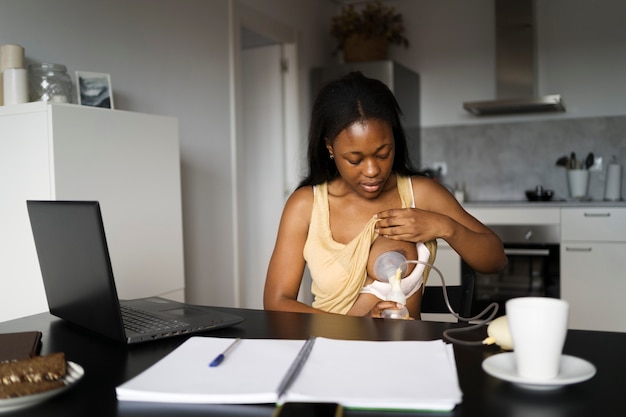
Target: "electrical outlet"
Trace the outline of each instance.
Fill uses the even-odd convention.
[[[443,176],[447,175],[448,170],[447,169],[447,163],[445,162],[433,162],[432,165],[432,169],[437,172],[439,172],[439,175]]]
[[[603,162],[602,157],[595,157],[594,162],[594,164],[590,167],[590,171],[602,171],[603,167]]]

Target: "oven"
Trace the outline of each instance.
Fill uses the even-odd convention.
[[[525,225],[517,224],[515,225],[497,225],[489,226],[502,240],[508,260],[508,266],[504,271],[498,274],[484,274],[473,271],[466,263],[462,261],[462,274],[474,274],[475,280],[474,299],[472,313],[477,314],[492,302],[496,302],[500,305],[499,312],[500,316],[505,313],[505,302],[509,299],[522,296],[543,296],[560,298],[560,224]]]

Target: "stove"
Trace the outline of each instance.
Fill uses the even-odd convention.
[[[475,298],[473,304],[473,315],[479,312],[492,302],[496,302],[500,305],[499,314],[505,314],[505,302],[512,298],[525,296],[560,297],[560,224],[525,225],[519,224],[516,225],[494,225],[489,227],[501,238],[509,262],[507,268],[499,274],[483,274],[472,270],[466,263],[462,262],[462,275],[471,274],[475,277]]]

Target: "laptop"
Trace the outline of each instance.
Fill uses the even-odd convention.
[[[28,201],[27,207],[50,313],[69,322],[124,343],[137,343],[233,326],[243,321],[242,317],[218,311],[208,307],[178,302],[159,297],[151,297],[119,301],[106,240],[100,205],[98,201]]]

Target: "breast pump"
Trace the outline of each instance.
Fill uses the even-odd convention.
[[[444,277],[440,270],[430,263],[418,260],[407,260],[404,255],[396,251],[383,252],[374,262],[374,273],[380,281],[390,283],[392,289],[386,299],[402,304],[402,309],[386,309],[381,314],[382,318],[401,319],[409,319],[409,313],[406,307],[406,297],[401,287],[401,279],[406,274],[409,264],[422,264],[436,272],[441,280],[444,300],[450,313],[461,322],[475,322],[469,327],[447,329],[443,332],[443,336],[450,341],[459,344],[470,346],[490,344],[497,344],[506,349],[511,348],[510,335],[505,316],[494,320],[499,308],[497,303],[492,303],[476,316],[467,318],[462,317],[454,311],[450,304],[448,296]],[[451,334],[473,330],[489,324],[488,333],[489,337],[481,341],[468,341],[454,338]],[[487,318],[481,320],[487,313],[492,310]],[[494,326],[489,325],[493,321]]]
[[[376,260],[374,264],[374,272],[377,278],[383,282],[389,282],[391,286],[391,290],[387,298],[388,301],[393,301],[402,304],[402,309],[384,309],[381,315],[383,318],[402,319],[409,319],[409,313],[406,307],[406,297],[401,287],[401,279],[406,274],[408,262],[405,256],[396,251],[388,251],[380,255]]]

